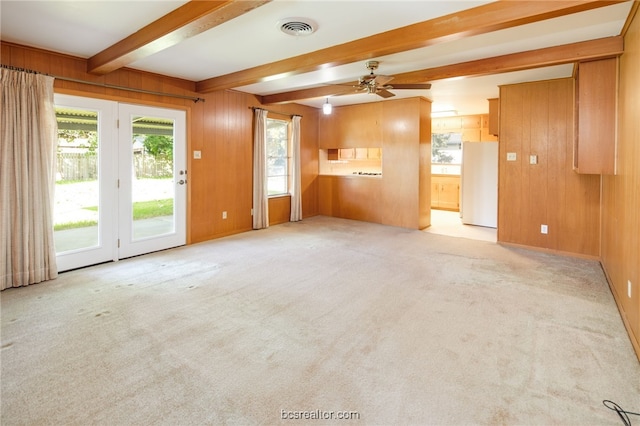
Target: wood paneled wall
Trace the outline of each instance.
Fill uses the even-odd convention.
[[[381,199],[382,223],[397,226],[416,229],[422,229],[430,225],[430,206],[431,122],[430,118],[431,102],[423,98],[410,98],[383,102],[382,136],[383,140],[383,178]]]
[[[498,241],[587,256],[595,258],[599,257],[600,197],[600,175],[579,175],[572,170],[573,156],[574,115],[573,78],[503,86],[500,89],[500,121]],[[516,153],[516,161],[506,161],[507,153]],[[537,164],[530,164],[530,155],[537,155]],[[541,227],[545,223],[548,227],[548,234],[541,234]]]
[[[618,172],[615,176],[611,175],[603,176],[602,201],[602,245],[601,252],[602,262],[615,298],[637,354],[640,360],[640,135],[638,124],[640,116],[640,87],[638,83],[638,71],[640,67],[640,14],[636,15],[624,37],[625,51],[620,58],[618,120],[617,160]],[[628,282],[631,282],[631,298],[628,294]]]
[[[55,92],[134,103],[187,110],[188,172],[188,242],[197,242],[250,230],[252,226],[251,214],[252,200],[252,148],[253,116],[251,107],[260,105],[253,96],[235,91],[220,91],[204,95],[195,93],[195,82],[127,69],[118,70],[103,76],[88,75],[86,60],[69,56],[2,42],[1,47],[1,64],[28,69],[56,76],[145,90],[204,98],[204,102],[195,103],[189,100],[100,87],[56,79]],[[314,108],[293,104],[278,106],[269,106],[268,109],[288,115],[295,114],[303,116],[301,123],[302,191],[303,215],[307,217],[318,214],[317,187],[318,153],[318,111]],[[200,150],[203,158],[195,161],[190,153],[194,150]],[[222,211],[227,211],[227,219],[222,219]]]

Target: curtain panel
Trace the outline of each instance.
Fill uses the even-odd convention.
[[[301,164],[300,141],[300,126],[301,116],[292,116],[292,129],[291,136],[292,140],[291,144],[292,150],[292,175],[290,221],[294,222],[302,220],[302,208],[301,185]]]
[[[23,286],[57,278],[56,256],[53,235],[53,199],[55,180],[55,153],[57,145],[57,126],[54,102],[53,77],[2,68],[0,74],[0,289]]]
[[[254,142],[253,165],[253,229],[262,229],[269,227],[268,201],[266,149],[267,139],[267,119],[268,111],[260,109],[254,109]]]

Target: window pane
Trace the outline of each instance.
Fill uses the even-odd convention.
[[[432,163],[437,164],[461,164],[462,160],[462,133],[443,133],[441,134],[432,134]]]
[[[269,176],[268,179],[268,195],[272,195],[283,194],[287,192],[287,176]]]
[[[56,111],[58,126],[58,136],[54,220],[54,240],[57,253],[95,247],[99,245],[98,211],[99,207],[99,172],[98,161],[99,145],[98,116],[97,111],[68,108],[57,106]]]
[[[288,135],[288,122],[281,120],[267,119],[267,165],[268,187],[268,194],[273,195],[284,194],[288,193],[289,170]]]

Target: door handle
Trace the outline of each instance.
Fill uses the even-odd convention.
[[[182,179],[178,181],[178,184],[183,185],[187,183],[187,182],[186,180],[182,180]]]

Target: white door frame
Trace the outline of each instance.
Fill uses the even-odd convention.
[[[116,125],[118,106],[117,102],[67,95],[55,94],[54,99],[55,105],[78,109],[92,110],[98,112],[98,183],[99,187],[98,204],[98,244],[95,246],[57,253],[56,260],[58,271],[64,271],[94,264],[117,260],[117,239],[113,237],[117,232],[117,218],[106,206],[117,201],[117,164],[114,160],[117,156],[117,130]]]
[[[98,111],[98,177],[99,193],[98,226],[99,242],[96,246],[57,253],[56,258],[59,272],[124,258],[186,244],[186,201],[187,197],[186,182],[186,110],[162,108],[120,103],[106,100],[59,94],[55,94],[55,105],[78,109]],[[143,239],[133,240],[132,235],[131,205],[132,153],[131,144],[132,138],[130,120],[131,115],[141,115],[174,119],[174,168],[173,172],[174,200],[174,221],[173,232]]]
[[[120,259],[183,245],[186,243],[186,186],[187,182],[186,171],[186,111],[128,104],[119,104],[119,195],[118,199],[120,207],[118,211],[119,221],[119,255]],[[173,231],[159,235],[140,239],[135,239],[133,235],[133,222],[131,217],[133,168],[132,149],[132,118],[136,116],[148,116],[172,119],[174,123],[173,187],[174,191]]]

